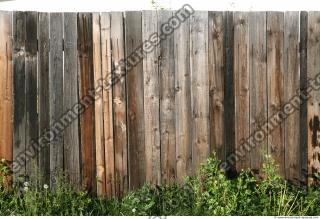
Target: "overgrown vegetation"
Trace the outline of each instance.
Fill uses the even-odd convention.
[[[320,188],[310,188],[308,192],[289,185],[277,174],[276,166],[270,157],[266,157],[263,169],[264,179],[258,183],[249,171],[242,172],[237,179],[228,180],[219,168],[219,162],[213,155],[202,168],[198,176],[186,179],[185,185],[170,185],[155,187],[148,185],[119,199],[108,200],[89,196],[86,192],[76,192],[66,181],[64,177],[58,177],[55,188],[50,189],[48,185],[39,185],[35,182],[25,182],[21,185],[9,188],[5,180],[11,172],[5,161],[1,161],[0,168],[0,215],[320,215]]]

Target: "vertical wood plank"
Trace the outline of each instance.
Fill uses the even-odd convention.
[[[250,12],[249,17],[249,27],[250,33],[249,37],[250,45],[250,132],[251,134],[260,129],[262,125],[267,119],[267,89],[266,54],[266,12]],[[256,145],[252,149],[250,154],[251,156],[251,169],[256,173],[258,173],[262,166],[263,159],[263,155],[267,152],[267,136],[264,136],[264,139],[261,141],[256,141]]]
[[[1,11],[0,14],[0,71],[0,100],[1,104],[0,109],[0,159],[5,159],[11,162],[13,158],[12,145],[13,122],[12,120],[13,112],[12,93],[13,89],[12,84],[13,86],[12,59],[12,12]]]
[[[128,164],[129,170],[129,188],[132,190],[139,188],[145,183],[145,159],[144,152],[145,148],[144,139],[144,122],[143,81],[143,66],[142,61],[138,54],[142,52],[141,46],[137,52],[136,50],[142,43],[142,19],[141,12],[137,11],[133,12],[126,12],[125,17],[125,27],[126,29],[125,34],[126,56],[128,58],[127,69],[127,114],[128,130],[128,155],[129,159]]]
[[[186,176],[191,174],[192,165],[192,147],[191,140],[192,142],[191,133],[191,96],[190,89],[191,87],[190,72],[190,24],[189,19],[182,23],[179,28],[175,30],[174,35],[174,43],[175,65],[175,84],[176,96],[175,100],[176,116],[176,146],[177,178],[178,182],[183,183]]]
[[[114,142],[113,119],[112,94],[113,94],[111,84],[111,70],[112,66],[111,61],[111,22],[109,13],[101,13],[101,40],[102,74],[104,81],[105,88],[103,91],[103,107],[104,129],[104,134],[105,156],[105,160],[106,182],[106,196],[110,198],[115,195],[115,187],[114,176],[115,178],[114,159],[115,156],[114,151]]]
[[[193,173],[198,171],[201,164],[204,163],[209,155],[210,148],[209,147],[209,129],[208,125],[209,117],[209,85],[208,62],[207,56],[208,54],[208,12],[201,11],[197,11],[190,17],[190,50],[191,58],[190,62],[191,82],[191,98],[192,120],[192,151]]]
[[[63,20],[62,13],[50,13],[50,47],[49,86],[49,95],[50,103],[49,101],[50,113],[50,131],[55,132],[55,138],[50,143],[50,173],[51,184],[53,185],[58,173],[63,170],[63,135],[60,124],[59,120],[62,115],[63,111],[63,47],[62,43],[63,35]]]
[[[284,103],[284,70],[283,65],[284,61],[283,57],[284,39],[283,40],[284,32],[284,12],[267,12],[267,77],[268,85],[267,83],[268,93],[268,115],[270,116],[278,113]],[[284,125],[285,124],[281,123],[270,132],[268,136],[268,153],[272,156],[276,163],[279,167],[279,172],[281,176],[285,176],[285,158],[284,135]]]
[[[38,62],[39,86],[39,135],[41,136],[45,134],[45,132],[49,130],[50,125],[49,102],[49,14],[43,12],[39,13],[38,20],[38,36],[39,40]],[[43,183],[50,184],[50,148],[48,139],[44,139],[41,144],[41,149],[39,152],[39,171],[43,178]]]
[[[208,44],[208,59],[209,87],[209,94],[210,100],[209,104],[210,110],[210,142],[211,152],[216,153],[218,159],[224,162],[225,158],[224,129],[224,68],[225,70],[224,63],[224,16],[223,12],[209,12],[208,19],[208,29],[209,33]]]
[[[145,138],[146,174],[146,179],[147,183],[157,184],[158,186],[161,182],[160,157],[160,135],[159,112],[159,101],[160,96],[159,91],[159,84],[158,61],[158,50],[157,45],[153,44],[149,41],[152,44],[151,49],[149,49],[143,60],[143,67],[144,89],[144,102]],[[143,41],[148,40],[151,34],[158,32],[157,23],[157,11],[142,11],[142,35]]]
[[[176,178],[176,147],[175,124],[175,78],[174,48],[174,38],[173,34],[170,34],[160,43],[159,48],[159,63],[160,101],[160,123],[161,161],[161,173],[162,183],[168,184],[169,183],[174,183]],[[164,24],[173,16],[172,11],[166,11],[162,10],[158,12],[158,35],[162,34],[162,29]]]
[[[32,141],[37,141],[39,133],[38,134],[39,126],[38,115],[37,108],[38,110],[37,97],[38,78],[37,65],[37,24],[38,12],[26,12],[26,59],[25,63],[26,85],[26,148],[27,146],[26,155],[26,172],[29,177],[35,176],[38,163],[38,150],[30,150],[30,145],[32,145]]]
[[[105,196],[106,183],[105,182],[105,156],[104,152],[105,150],[104,145],[103,112],[103,108],[102,89],[100,92],[95,94],[97,98],[95,102],[95,130],[96,130],[95,134],[96,156],[96,166],[97,194],[100,196]],[[94,78],[94,86],[97,87],[102,76],[101,65],[101,49],[100,26],[100,13],[93,13],[92,17],[93,27],[93,56]]]
[[[82,181],[84,187],[90,192],[95,192],[95,172],[94,174],[95,166],[95,147],[94,143],[95,139],[94,134],[95,133],[94,126],[94,98],[91,91],[92,91],[94,84],[93,61],[92,29],[92,14],[88,13],[78,13],[78,54],[79,58],[78,62],[79,66],[78,67],[80,83],[79,94],[81,102],[86,110],[81,114],[80,118],[81,140],[81,159]]]
[[[311,184],[314,182],[313,173],[320,172],[319,153],[319,143],[318,134],[320,127],[319,128],[320,106],[320,93],[315,90],[310,90],[310,97],[308,100],[307,107],[308,135],[308,152],[307,150],[308,158],[308,183]],[[307,79],[314,79],[319,72],[320,66],[319,60],[320,54],[320,44],[319,40],[320,36],[320,23],[318,22],[320,19],[320,12],[309,12],[308,19],[308,34],[307,57]]]
[[[114,91],[113,96],[114,120],[114,132],[115,154],[115,176],[116,196],[122,196],[126,192],[128,188],[127,155],[127,137],[126,106],[126,92],[125,69],[125,65],[124,60],[125,56],[124,51],[125,53],[123,18],[123,14],[120,12],[111,13],[111,32],[112,54],[112,62],[113,66],[112,73],[116,78],[120,78],[115,83],[113,87]]]
[[[13,61],[14,99],[14,118],[13,147],[13,158],[14,162],[13,167],[14,181],[19,180],[19,176],[20,177],[25,175],[25,147],[26,141],[25,137],[26,125],[26,104],[25,81],[25,50],[26,28],[26,18],[24,12],[13,12],[13,46],[14,48]]]
[[[68,176],[71,184],[77,189],[81,183],[80,174],[80,147],[79,124],[79,111],[73,109],[74,104],[79,102],[78,95],[78,84],[77,61],[77,13],[64,13],[64,22],[63,26],[64,30],[64,69],[63,102],[63,111],[65,114],[65,119],[69,124],[66,128],[64,132],[64,168],[65,172]]]
[[[250,150],[246,144],[246,140],[250,135],[249,131],[250,109],[250,105],[249,86],[250,82],[249,73],[249,26],[248,13],[244,12],[235,12],[234,15],[234,80],[235,91],[234,89],[235,101],[235,146],[237,151],[239,155],[239,159],[236,164],[237,171],[244,169],[250,168]]]
[[[300,85],[299,72],[299,12],[285,12],[284,17],[284,86],[284,103],[288,102],[296,95]],[[299,111],[297,110],[286,119],[284,124],[285,148],[285,165],[286,179],[295,184],[299,184],[300,180],[300,153],[299,149],[300,145],[299,143],[300,139],[299,118]]]

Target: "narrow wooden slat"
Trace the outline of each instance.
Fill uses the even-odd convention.
[[[38,62],[39,86],[39,134],[44,140],[40,142],[41,149],[39,152],[39,171],[43,178],[43,183],[50,184],[50,152],[49,139],[45,138],[45,134],[49,129],[50,125],[49,104],[49,13],[39,13],[38,18],[38,36],[39,40]]]
[[[94,94],[98,97],[95,102],[95,134],[96,156],[96,166],[97,194],[100,196],[105,196],[106,183],[105,182],[105,155],[104,140],[103,117],[103,109],[102,88],[101,92]],[[102,76],[101,67],[101,49],[100,26],[100,13],[93,13],[92,17],[93,27],[93,56],[94,78],[94,86],[97,87]]]
[[[115,154],[115,191],[117,196],[122,196],[128,189],[127,152],[127,137],[126,130],[127,132],[126,111],[126,93],[125,70],[125,65],[123,61],[125,57],[124,38],[123,15],[121,12],[115,12],[111,14],[111,28],[112,58],[112,62],[115,69],[112,69],[112,73],[115,77],[120,79],[116,81],[113,87],[114,91],[113,96],[114,122],[114,132]]]
[[[284,75],[284,103],[288,102],[296,95],[300,85],[299,72],[299,12],[285,12],[284,17]],[[284,124],[285,128],[284,132],[285,140],[285,167],[286,179],[296,184],[300,184],[300,160],[301,158],[299,149],[300,145],[299,143],[300,139],[299,118],[299,111],[297,110],[286,119]]]
[[[129,188],[132,190],[139,188],[145,183],[145,159],[144,152],[145,148],[144,139],[144,126],[143,89],[143,67],[141,58],[137,54],[142,51],[140,46],[139,51],[135,51],[142,43],[142,19],[141,12],[126,12],[125,17],[125,27],[126,29],[125,34],[126,56],[128,58],[127,69],[127,100],[128,144],[128,153],[129,161],[128,159],[129,175]]]
[[[265,121],[267,121],[267,90],[266,57],[266,12],[250,12],[249,17],[249,27],[250,33],[249,37],[250,45],[250,134],[252,134],[259,130]],[[263,159],[263,155],[267,152],[267,137],[259,132],[257,135],[260,141],[256,141],[256,145],[252,149],[250,154],[251,156],[251,167],[254,172],[258,173],[262,166]]]
[[[64,69],[63,102],[63,112],[65,113],[64,120],[68,125],[64,132],[64,168],[65,172],[68,176],[71,184],[76,188],[81,184],[80,173],[80,145],[79,126],[79,122],[78,111],[73,108],[74,104],[79,102],[78,95],[78,86],[77,63],[77,13],[64,13],[64,22],[63,26],[64,30]]]
[[[160,132],[161,152],[161,173],[162,183],[166,184],[170,183],[174,183],[176,178],[176,147],[175,124],[175,74],[174,51],[174,38],[173,34],[169,34],[167,38],[160,43],[159,48],[159,69],[160,91],[160,126],[161,134]],[[172,11],[162,11],[164,10],[158,12],[158,34],[160,35],[162,32],[163,25],[168,22],[168,21],[173,15]]]
[[[26,141],[25,137],[26,125],[26,114],[25,109],[26,105],[25,82],[25,50],[26,28],[26,18],[24,12],[13,12],[13,46],[14,50],[13,57],[13,79],[14,83],[13,87],[14,93],[14,115],[13,148],[13,158],[14,162],[13,167],[14,181],[19,180],[19,176],[20,177],[25,175],[25,147]]]
[[[152,44],[152,46],[149,53],[146,54],[143,60],[143,67],[144,89],[144,112],[145,128],[144,126],[145,134],[145,139],[146,175],[146,179],[147,183],[158,184],[158,186],[161,182],[160,157],[160,135],[159,112],[159,84],[158,61],[158,49],[156,45]],[[150,35],[158,31],[157,26],[157,11],[142,11],[142,37],[143,41],[148,40]]]
[[[115,187],[114,178],[115,174],[114,163],[114,143],[113,120],[112,93],[111,80],[111,34],[111,29],[110,13],[102,13],[100,23],[101,21],[101,46],[102,68],[102,75],[104,79],[104,85],[106,85],[103,91],[103,108],[104,130],[104,136],[105,154],[106,188],[106,196],[110,198],[115,194]]]
[[[175,100],[176,116],[176,140],[177,178],[178,182],[183,183],[186,176],[191,174],[192,165],[192,147],[191,140],[191,95],[190,90],[191,86],[190,73],[190,67],[189,63],[190,57],[190,24],[188,19],[185,22],[181,24],[179,28],[175,30],[174,35],[174,39],[175,69],[175,84],[176,96]]]
[[[235,146],[239,156],[236,166],[237,171],[244,169],[250,168],[250,148],[247,146],[246,141],[250,134],[249,131],[250,107],[249,94],[249,29],[248,13],[244,12],[235,12],[234,17],[234,84],[235,88],[234,92],[235,98]]]
[[[55,137],[50,143],[50,173],[51,184],[53,185],[58,173],[63,170],[63,133],[61,130],[60,118],[63,112],[63,48],[62,44],[63,34],[63,20],[62,13],[50,13],[50,48],[49,85],[49,89],[50,127],[50,131],[55,132]]]
[[[208,62],[207,58],[208,52],[208,12],[203,12],[197,11],[190,17],[190,44],[191,52],[190,50],[191,58],[190,62],[191,80],[191,98],[192,120],[192,151],[193,173],[196,173],[202,163],[206,162],[210,150],[209,145],[209,129],[208,125],[209,113],[209,85]]]
[[[95,144],[94,129],[94,97],[92,97],[92,91],[94,84],[93,61],[92,29],[92,14],[88,13],[78,13],[78,57],[79,55],[78,66],[79,76],[80,82],[79,93],[80,100],[85,109],[85,111],[81,114],[80,119],[81,141],[81,159],[82,181],[83,186],[90,192],[95,192],[95,157],[95,149],[94,142]]]
[[[13,83],[12,66],[12,12],[1,11],[0,14],[0,71],[0,104],[1,102],[0,111],[0,159],[5,159],[11,162],[13,158],[12,145],[12,138],[13,128],[12,117],[13,113],[12,111],[13,107],[12,98],[12,87]]]
[[[287,51],[283,51],[284,45],[284,16],[283,12],[267,12],[267,77],[268,85],[267,83],[268,93],[268,115],[271,116],[277,113],[281,108],[284,103],[284,81],[283,54]],[[276,163],[279,167],[279,172],[281,176],[285,176],[285,158],[284,135],[284,124],[282,123],[270,130],[271,132],[268,136],[268,154],[272,156]]]
[[[223,12],[209,12],[208,19],[209,30],[208,47],[208,69],[210,84],[209,83],[210,105],[210,142],[211,152],[216,153],[218,159],[224,162],[225,158],[224,129],[224,16]]]
[[[25,65],[26,83],[26,148],[26,172],[29,177],[35,176],[38,163],[38,151],[31,149],[32,141],[37,141],[39,134],[38,132],[39,128],[38,114],[37,109],[38,109],[37,98],[38,77],[37,68],[37,28],[38,12],[26,12],[26,61]]]
[[[318,140],[320,125],[319,127],[320,107],[320,95],[319,91],[311,90],[309,94],[310,94],[310,98],[308,99],[307,108],[308,135],[308,149],[307,153],[308,157],[308,183],[311,184],[314,182],[313,174],[320,171],[319,154],[318,156],[319,146],[319,138]],[[308,34],[307,57],[307,79],[314,79],[317,74],[319,73],[320,65],[319,59],[320,55],[320,44],[319,40],[320,36],[320,23],[318,22],[320,19],[320,12],[309,12],[308,17]]]

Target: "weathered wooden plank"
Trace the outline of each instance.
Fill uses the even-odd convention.
[[[249,37],[250,45],[250,110],[250,134],[252,134],[259,130],[264,123],[267,119],[267,94],[266,49],[266,12],[250,12],[249,17],[249,27],[250,33]],[[256,144],[252,147],[250,155],[251,155],[251,168],[254,172],[258,173],[262,166],[263,156],[267,151],[267,137],[265,133],[264,136],[261,132],[257,132],[259,134],[254,134],[257,138]]]
[[[63,129],[60,121],[63,111],[63,44],[62,46],[63,38],[63,18],[62,13],[50,13],[50,47],[49,64],[50,62],[49,71],[49,93],[50,123],[50,131],[55,132],[55,137],[50,143],[50,180],[53,186],[55,179],[59,173],[59,172],[63,170]]]
[[[68,125],[64,132],[64,168],[65,172],[68,176],[71,184],[77,189],[81,183],[80,170],[80,147],[79,124],[79,111],[74,109],[74,104],[79,102],[78,95],[77,54],[77,13],[64,13],[64,22],[63,26],[64,30],[64,69],[63,102],[64,122]]]
[[[310,93],[310,98],[308,99],[307,108],[308,134],[308,152],[307,150],[308,158],[308,183],[312,184],[314,182],[313,173],[320,172],[319,153],[320,150],[319,145],[318,133],[320,128],[319,126],[320,108],[320,92],[311,88]],[[320,66],[319,58],[320,56],[320,44],[319,40],[320,36],[320,23],[318,22],[320,19],[320,12],[309,12],[308,19],[308,34],[307,57],[307,79],[314,79],[319,72]]]
[[[26,125],[26,114],[25,109],[26,105],[25,80],[25,50],[26,28],[26,18],[24,12],[13,12],[13,46],[14,50],[13,57],[13,79],[14,83],[13,87],[14,93],[14,118],[13,145],[13,158],[14,162],[13,167],[14,181],[18,181],[20,177],[25,175],[25,147],[26,141],[25,137]]]
[[[50,184],[50,150],[49,139],[45,138],[45,134],[49,129],[50,125],[49,104],[49,13],[40,12],[38,16],[38,36],[39,40],[38,44],[38,64],[39,86],[39,134],[44,140],[40,142],[41,149],[39,152],[39,170],[41,175],[43,179],[43,183]]]
[[[210,142],[211,152],[214,152],[221,161],[225,160],[224,130],[224,16],[223,12],[209,12],[208,19],[208,29],[209,33],[208,44],[208,59],[209,87],[209,94],[210,100],[209,104],[210,110]]]
[[[159,101],[160,96],[159,91],[159,84],[158,61],[158,49],[156,44],[151,44],[148,49],[149,52],[146,54],[143,60],[143,67],[144,89],[144,116],[145,124],[144,128],[145,132],[145,138],[146,176],[146,182],[159,185],[161,183],[160,156],[160,142]],[[142,11],[142,37],[143,41],[148,40],[151,34],[158,32],[157,25],[157,11]]]
[[[132,190],[139,188],[145,183],[145,159],[144,152],[145,148],[144,139],[144,124],[143,83],[143,72],[142,57],[140,58],[137,54],[142,52],[141,46],[137,52],[136,50],[142,43],[142,19],[141,12],[135,11],[137,12],[126,12],[125,17],[125,27],[126,29],[125,34],[126,56],[128,60],[127,67],[127,112],[128,150],[129,184],[129,188]]]
[[[112,48],[112,62],[114,69],[112,69],[112,74],[118,79],[113,86],[113,98],[114,120],[114,132],[115,154],[115,191],[117,196],[122,196],[128,189],[128,180],[127,161],[128,157],[127,152],[127,137],[126,104],[126,93],[125,70],[125,63],[123,62],[125,57],[124,38],[123,15],[121,12],[115,12],[111,14],[111,38]]]
[[[79,58],[78,62],[79,66],[78,65],[79,76],[80,82],[79,93],[80,100],[85,109],[85,111],[81,114],[80,119],[81,141],[81,156],[82,184],[90,193],[95,191],[95,148],[94,125],[94,97],[91,91],[93,90],[94,83],[93,64],[93,56],[92,33],[92,14],[88,13],[78,13],[78,54]]]
[[[190,50],[191,58],[190,62],[191,82],[191,98],[192,120],[192,153],[193,173],[196,173],[199,169],[200,165],[205,162],[210,153],[209,140],[209,100],[209,85],[208,62],[207,58],[208,50],[208,12],[197,11],[190,17],[190,44],[191,52]]]
[[[13,111],[12,94],[13,87],[12,58],[12,12],[1,11],[0,14],[0,71],[0,104],[1,102],[0,111],[0,158],[12,161],[13,157],[12,146],[13,121],[12,120]]]
[[[234,15],[234,84],[235,88],[234,93],[235,97],[235,144],[236,150],[239,155],[239,158],[236,164],[237,171],[244,169],[250,168],[250,151],[246,143],[246,139],[250,136],[249,129],[250,110],[249,91],[249,28],[248,13],[244,12],[235,12]]]
[[[299,72],[299,12],[285,12],[284,17],[284,85],[284,103],[288,102],[296,95],[300,85]],[[300,140],[299,117],[299,110],[296,109],[292,114],[290,109],[290,115],[285,121],[284,125],[285,149],[285,167],[286,179],[296,184],[300,183],[300,152],[299,148],[300,146],[299,142]],[[299,108],[299,104],[295,106]]]
[[[94,95],[98,96],[97,97],[95,103],[95,134],[96,156],[96,169],[97,191],[98,196],[105,196],[106,190],[105,192],[106,187],[105,178],[105,156],[104,152],[105,150],[104,145],[103,112],[103,108],[102,89]],[[93,32],[93,56],[94,78],[94,87],[98,87],[100,80],[102,76],[101,65],[101,49],[100,26],[100,13],[93,13],[92,17],[93,27],[92,26]]]
[[[115,175],[114,162],[114,143],[113,120],[112,92],[111,81],[111,70],[112,66],[111,59],[111,29],[110,13],[102,13],[100,23],[101,21],[101,46],[102,68],[102,75],[104,79],[104,85],[106,85],[103,91],[103,101],[104,135],[105,154],[106,188],[106,196],[110,198],[115,194],[115,184],[114,179]]]
[[[162,183],[168,184],[169,183],[174,183],[176,178],[176,150],[175,115],[175,73],[174,50],[174,38],[173,34],[168,34],[165,40],[161,41],[158,54],[159,56],[159,64],[160,96],[160,123],[161,161],[161,173]],[[160,35],[162,32],[163,25],[168,22],[168,21],[173,15],[172,11],[166,11],[162,10],[158,12],[158,34]]]
[[[37,99],[38,76],[37,67],[37,28],[38,12],[26,12],[26,59],[25,63],[26,85],[26,148],[26,174],[30,177],[35,176],[38,163],[38,149],[31,149],[32,141],[38,141],[39,132],[38,108]]]
[[[267,77],[268,99],[268,115],[271,116],[278,113],[284,103],[284,70],[283,66],[284,60],[283,53],[286,51],[283,51],[284,45],[284,12],[267,12]],[[279,171],[280,175],[285,176],[285,158],[284,135],[284,124],[280,123],[272,129],[268,135],[268,154],[272,156],[276,163],[279,167]]]
[[[176,96],[175,100],[176,116],[176,146],[177,178],[178,182],[183,183],[186,176],[191,174],[192,165],[192,161],[191,126],[191,95],[190,90],[191,86],[190,73],[190,67],[189,63],[190,57],[190,24],[188,19],[185,22],[181,24],[179,28],[175,30],[174,35],[174,39],[175,69],[175,84]]]

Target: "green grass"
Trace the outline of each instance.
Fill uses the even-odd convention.
[[[128,193],[124,198],[109,200],[93,197],[85,192],[76,192],[66,181],[64,177],[58,177],[56,187],[51,189],[44,185],[40,185],[35,182],[28,182],[10,189],[6,186],[5,177],[11,173],[3,160],[0,165],[0,215],[297,215],[301,216],[310,215],[320,215],[320,188],[311,188],[307,191],[298,188],[287,184],[277,173],[277,169],[271,157],[266,157],[263,168],[264,180],[257,182],[250,171],[243,171],[237,178],[229,180],[219,168],[219,162],[213,155],[201,169],[199,175],[193,178],[187,178],[184,185],[169,185],[157,187],[146,185],[137,191]]]

